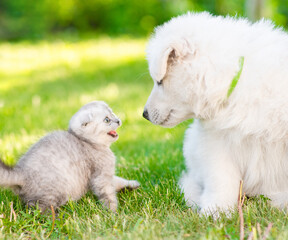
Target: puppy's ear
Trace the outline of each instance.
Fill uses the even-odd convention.
[[[154,52],[154,57],[149,64],[149,68],[151,76],[157,81],[159,81],[165,77],[167,70],[168,64],[174,61],[168,61],[171,60],[180,60],[187,56],[188,54],[193,55],[195,54],[195,47],[188,43],[187,39],[184,39],[170,43],[168,47],[164,48],[157,53],[155,54]]]

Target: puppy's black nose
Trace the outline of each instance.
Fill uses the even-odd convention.
[[[144,118],[148,120],[149,120],[149,115],[147,110],[144,110],[143,115]]]

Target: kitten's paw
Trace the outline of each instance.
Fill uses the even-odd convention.
[[[117,207],[118,203],[110,200],[104,199],[106,200],[102,200],[103,205],[110,210],[115,213],[116,213],[117,209]]]
[[[117,204],[110,204],[109,209],[114,213],[118,212],[117,211]]]
[[[140,184],[138,181],[134,180],[129,180],[128,183],[128,188],[132,189],[136,189],[139,188]]]

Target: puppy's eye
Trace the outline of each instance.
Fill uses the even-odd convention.
[[[158,86],[162,85],[163,81],[163,79],[162,79],[158,82],[157,80],[157,84]]]
[[[111,121],[107,116],[104,120],[105,123],[110,123]]]

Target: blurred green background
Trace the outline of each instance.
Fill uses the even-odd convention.
[[[82,34],[93,33],[117,35],[147,36],[153,30],[154,26],[160,24],[174,16],[189,11],[201,11],[205,10],[215,14],[227,14],[243,16],[247,16],[251,19],[254,20],[264,16],[270,18],[279,25],[287,27],[288,23],[288,0],[185,0],[146,0],[144,1],[134,0],[35,0],[0,0],[0,39],[5,40],[30,39],[43,39],[55,34],[63,34],[77,37]]]

